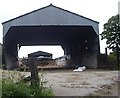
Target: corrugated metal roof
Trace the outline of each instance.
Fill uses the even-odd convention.
[[[44,7],[33,11],[27,13],[23,15],[17,17],[4,22],[2,24],[9,22],[16,19],[24,16],[35,12],[40,10],[44,10],[43,9],[48,7],[51,6],[52,6],[61,10],[63,10],[75,15],[88,19],[94,22],[100,23],[99,22],[91,19],[78,14],[72,12],[61,8],[53,5],[51,4],[49,5]]]
[[[36,51],[38,52],[35,52],[28,54],[28,57],[32,57],[30,56],[34,57],[45,56],[52,56],[52,54],[50,53],[45,52],[41,51]]]
[[[97,35],[98,33],[99,35],[98,22],[93,20],[80,15],[74,13],[63,9],[55,6],[51,4],[47,6],[42,8],[28,13],[12,19],[4,22],[2,23],[3,25],[3,31],[4,37],[5,35],[8,31],[11,26],[32,26],[30,25],[34,26],[47,25],[81,25],[92,26],[94,29]]]

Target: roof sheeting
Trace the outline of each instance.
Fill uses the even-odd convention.
[[[11,26],[33,26],[48,25],[76,25],[91,26],[93,27],[97,35],[98,34],[99,34],[98,22],[95,21],[84,17],[71,12],[65,10],[55,6],[51,5],[45,7],[34,11],[23,15],[16,18],[10,20],[3,23],[3,32],[4,36],[5,36]]]
[[[38,52],[35,52],[28,54],[28,57],[35,57],[44,56],[47,57],[45,56],[50,57],[53,55],[50,53],[49,53],[41,51],[36,51]]]

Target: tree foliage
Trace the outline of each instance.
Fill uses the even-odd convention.
[[[120,30],[119,19],[119,15],[115,15],[117,16],[112,16],[108,21],[108,22],[104,24],[104,30],[101,35],[102,38],[100,39],[107,39],[106,43],[108,46],[108,48],[113,50],[113,52],[116,48],[117,46],[120,50]]]
[[[108,48],[114,50],[112,51],[116,53],[117,64],[119,67],[119,60],[120,56],[119,58],[120,50],[120,28],[119,19],[119,15],[115,15],[117,16],[112,16],[108,21],[108,22],[104,24],[104,30],[101,34],[101,36],[102,38],[100,39],[107,39],[106,43],[108,46]]]

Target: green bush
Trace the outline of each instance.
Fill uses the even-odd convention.
[[[116,61],[116,57],[115,52],[110,52],[109,56],[108,54],[108,59],[113,62],[114,61]]]
[[[119,66],[116,67],[115,70],[120,70],[120,63]]]
[[[9,79],[7,80],[3,79],[2,82],[2,95],[3,97],[12,96],[29,96],[30,94],[29,86],[26,85],[22,83],[16,84],[11,80]]]
[[[44,87],[45,82],[46,83],[43,79],[44,76],[41,74],[40,79],[40,83],[38,87],[30,85],[30,83],[20,82],[16,83],[16,82],[12,80],[14,79],[8,78],[3,78],[2,81],[2,98],[6,98],[10,96],[25,96],[23,97],[27,96],[25,97],[29,96],[27,97],[34,96],[53,96],[54,95],[52,90],[51,87]],[[14,74],[15,76],[15,73]]]

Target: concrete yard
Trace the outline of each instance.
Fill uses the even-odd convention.
[[[118,71],[100,70],[90,70],[88,69],[82,72],[73,72],[73,70],[54,70],[39,72],[39,75],[43,75],[40,73],[46,73],[43,80],[48,82],[47,83],[46,86],[51,86],[51,87],[53,90],[55,96],[118,96],[118,91],[120,95],[120,93],[118,89]],[[24,75],[25,76],[29,76],[30,74],[30,72],[20,72],[20,73],[17,71],[18,72],[8,71],[2,71],[2,77],[6,77],[11,76],[9,77],[14,77],[14,79],[19,80],[20,77],[23,77],[20,74]],[[9,74],[12,73],[13,75]],[[16,72],[16,76],[15,74]]]
[[[52,88],[54,92],[55,96],[118,96],[118,71],[111,71],[95,70],[86,70],[83,72],[74,72],[71,70],[58,70],[56,71],[48,71],[46,75],[45,76],[45,80],[47,80],[49,85],[51,85]]]

